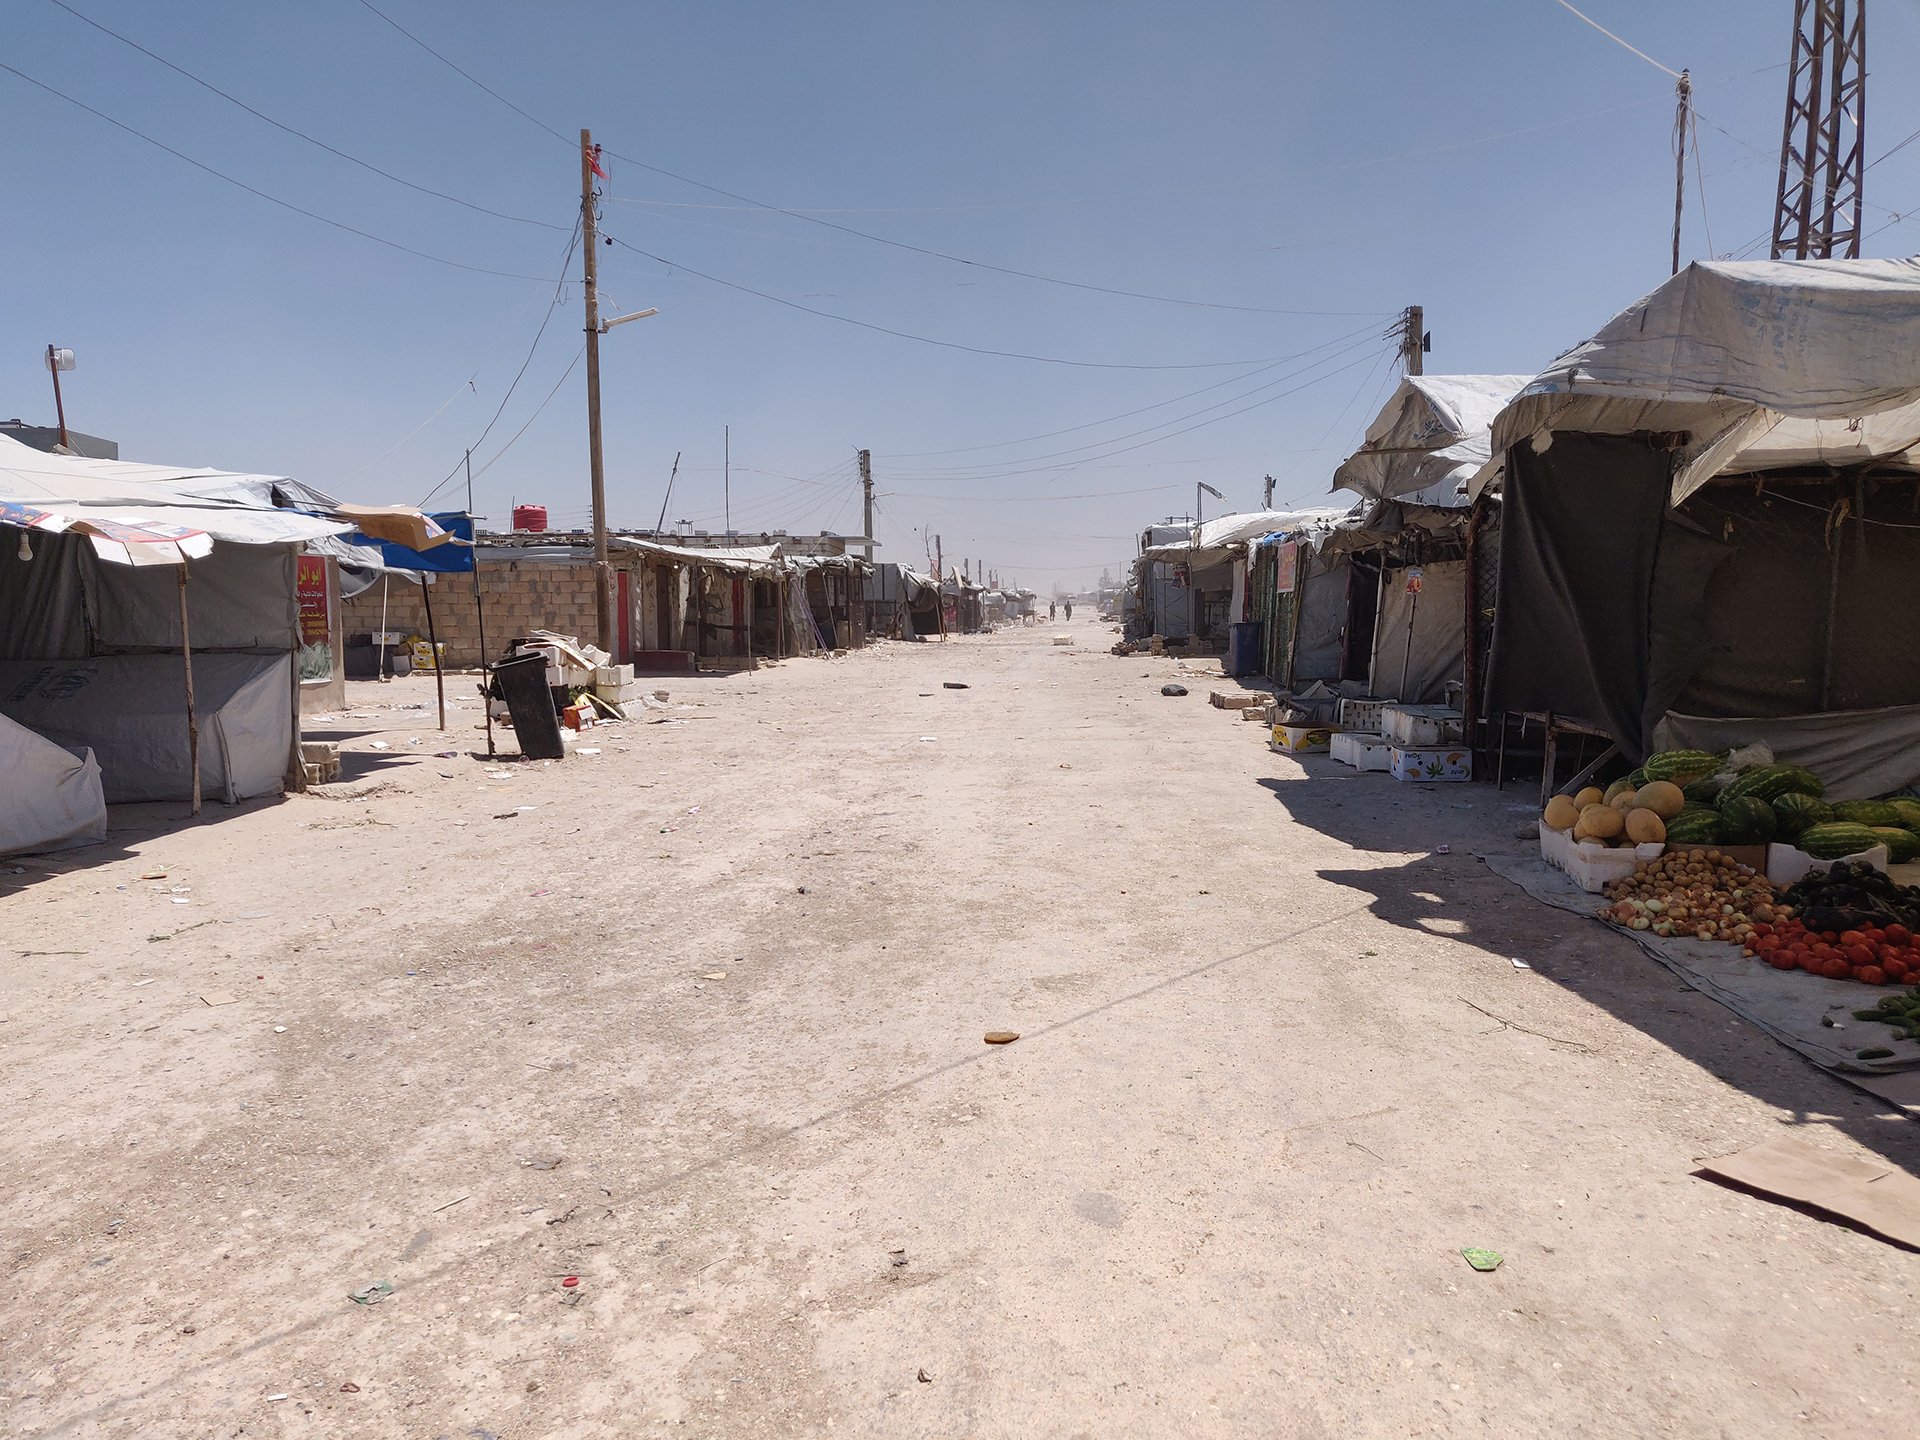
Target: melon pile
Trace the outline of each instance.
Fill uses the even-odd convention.
[[[1547,804],[1541,820],[1551,829],[1570,834],[1575,842],[1593,841],[1611,847],[1664,842],[1667,837],[1667,821],[1678,815],[1686,804],[1682,788],[1666,780],[1651,780],[1636,788],[1624,779],[1604,790],[1590,786],[1573,797],[1556,796]]]

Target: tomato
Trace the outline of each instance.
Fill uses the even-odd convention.
[[[1825,962],[1810,954],[1797,959],[1797,964],[1800,969],[1810,974],[1823,975]],[[1844,962],[1834,961],[1835,964],[1844,965]]]
[[[1848,930],[1839,936],[1839,943],[1843,946],[1862,944],[1865,938],[1858,930]]]
[[[1903,961],[1896,959],[1885,961],[1884,968],[1889,979],[1895,983],[1906,984],[1912,972],[1909,966]]]
[[[1885,932],[1878,927],[1868,926],[1861,932],[1867,943],[1877,945],[1885,940]]]
[[[1820,973],[1827,978],[1834,979],[1844,979],[1850,976],[1851,968],[1844,959],[1838,957],[1821,962]]]
[[[1784,952],[1776,951],[1764,957],[1773,968],[1780,970],[1791,970],[1797,967],[1792,957]]]
[[[1911,942],[1913,938],[1912,932],[1906,927],[1898,924],[1885,927],[1885,934],[1888,941],[1896,944],[1905,945]]]
[[[1764,937],[1772,936],[1775,932],[1774,926],[1765,922],[1756,922],[1752,928],[1752,932],[1755,936]]]
[[[1851,966],[1858,967],[1874,965],[1878,962],[1877,952],[1870,946],[1864,943],[1856,942],[1844,947],[1844,957]]]
[[[1887,976],[1884,970],[1878,966],[1865,966],[1856,970],[1854,978],[1863,983],[1871,985],[1882,985],[1887,983]]]
[[[1777,938],[1770,935],[1761,935],[1754,938],[1750,943],[1754,953],[1765,955],[1771,954],[1780,947],[1780,942]]]

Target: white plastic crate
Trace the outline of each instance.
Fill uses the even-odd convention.
[[[1382,711],[1381,729],[1394,744],[1409,748],[1431,748],[1460,745],[1463,734],[1463,720],[1460,712],[1444,706],[1412,706],[1389,704]]]
[[[1383,733],[1383,715],[1386,708],[1396,702],[1388,699],[1340,699],[1337,707],[1338,721],[1343,730],[1377,733]]]
[[[1390,747],[1383,734],[1344,731],[1331,735],[1330,752],[1333,759],[1354,767],[1359,770],[1385,772],[1391,769]]]
[[[1617,848],[1606,847],[1597,841],[1574,842],[1570,833],[1554,830],[1541,821],[1539,825],[1542,859],[1563,872],[1587,893],[1599,893],[1608,884],[1632,875],[1639,864],[1660,857],[1665,847],[1658,842]]]

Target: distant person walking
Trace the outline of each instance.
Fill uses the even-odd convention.
[[[1050,600],[1049,605],[1049,617],[1050,621],[1057,618],[1057,602]]]
[[[1064,601],[1064,618],[1070,622],[1072,617],[1073,607],[1071,600]]]

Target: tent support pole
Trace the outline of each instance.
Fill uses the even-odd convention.
[[[484,677],[490,674],[481,589],[478,568],[478,544],[471,551],[472,567],[471,571],[478,629],[480,667]],[[492,698],[488,691],[488,683],[483,680],[481,687],[487,739],[487,751],[490,759],[496,757],[496,746],[492,722],[491,708]],[[469,449],[465,454],[467,489],[467,511],[471,518],[473,510],[472,474]]]
[[[1411,647],[1417,615],[1418,597],[1419,592],[1416,588],[1411,594],[1405,646],[1403,652],[1402,678],[1400,685],[1400,695],[1405,698],[1410,672],[1410,661]]]
[[[1486,515],[1486,498],[1484,494],[1474,501],[1468,520],[1465,537],[1465,622],[1463,657],[1463,738],[1470,750],[1478,750],[1480,664],[1479,637],[1480,633],[1479,612],[1480,534]]]
[[[1830,562],[1825,621],[1825,641],[1823,651],[1820,693],[1820,709],[1825,712],[1830,706],[1833,665],[1833,645],[1836,620],[1843,538],[1836,525],[1829,539]]]
[[[421,590],[430,651],[434,658],[438,709],[438,728],[443,732],[447,729],[444,683],[444,670],[441,653],[438,644],[430,596],[430,587],[427,576],[423,573],[420,580]]]
[[[202,800],[198,733],[190,638],[187,589],[188,577],[187,564],[183,561],[178,568],[179,608],[182,631],[182,650],[191,779],[191,815],[200,816]]]
[[[388,618],[388,591],[389,573],[383,570],[381,578],[382,593],[381,612],[381,623],[377,649],[378,661],[376,680],[383,683],[386,678],[387,660],[386,638]]]

